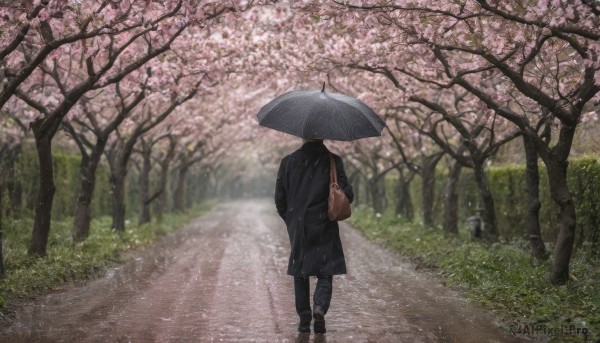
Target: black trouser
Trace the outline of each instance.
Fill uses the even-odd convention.
[[[296,309],[302,323],[303,322],[309,322],[312,318],[312,313],[310,303],[310,287],[309,278],[294,277],[295,299]],[[327,313],[330,303],[332,295],[332,275],[327,276],[317,276],[318,280],[313,296],[313,303],[321,307],[325,313]]]

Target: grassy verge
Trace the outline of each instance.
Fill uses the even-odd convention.
[[[125,252],[148,246],[161,237],[181,227],[192,219],[208,211],[216,202],[206,202],[184,213],[176,214],[166,214],[161,222],[153,222],[139,226],[128,222],[123,236],[111,230],[111,217],[96,218],[92,221],[89,238],[81,243],[74,245],[71,238],[72,220],[58,221],[52,222],[46,258],[38,258],[27,256],[27,246],[33,219],[6,221],[4,254],[7,273],[0,281],[0,318],[11,312],[14,306],[19,300],[28,299],[50,291],[68,282],[85,280],[98,275],[109,266],[124,261]]]
[[[532,261],[529,251],[529,243],[525,241],[518,241],[507,244],[496,243],[491,245],[470,241],[466,234],[447,239],[439,229],[426,229],[414,224],[402,222],[391,216],[376,215],[371,209],[358,207],[354,212],[350,221],[352,225],[364,233],[366,237],[384,244],[415,260],[426,267],[439,269],[444,276],[446,285],[459,286],[468,297],[495,311],[508,330],[512,323],[515,328],[520,324],[522,332],[528,331],[534,336],[548,336],[552,341],[563,342],[585,341],[585,337],[582,333],[584,327],[588,334],[587,339],[591,342],[600,342],[600,268],[600,260],[592,255],[582,252],[574,256],[571,262],[571,272],[578,279],[563,286],[552,286],[548,282],[550,262],[539,263]],[[576,334],[576,328],[580,328],[580,333]]]

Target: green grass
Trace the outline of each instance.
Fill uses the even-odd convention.
[[[89,238],[81,243],[74,245],[71,236],[72,219],[52,222],[47,249],[47,256],[42,258],[31,257],[26,253],[33,219],[7,220],[5,226],[4,250],[6,274],[0,281],[0,317],[9,313],[20,300],[29,299],[48,292],[69,282],[86,280],[99,275],[109,266],[125,261],[127,252],[149,246],[159,238],[181,227],[192,219],[208,211],[216,203],[212,201],[203,203],[184,213],[164,215],[162,222],[153,222],[139,226],[134,223],[127,223],[125,233],[121,235],[111,230],[111,217],[96,218],[92,221]]]
[[[457,237],[447,237],[438,229],[425,229],[418,225],[401,221],[390,215],[378,216],[369,208],[357,207],[349,221],[368,238],[383,243],[426,267],[439,269],[444,276],[445,284],[463,289],[466,296],[495,311],[502,322],[517,321],[522,324],[533,324],[548,328],[559,328],[563,326],[566,331],[569,325],[588,329],[590,342],[597,342],[600,338],[600,260],[592,254],[581,251],[571,259],[571,273],[578,279],[563,286],[552,286],[548,281],[551,262],[536,262],[531,259],[528,241],[487,244],[471,241],[466,233],[462,233]],[[584,341],[584,335],[549,335],[553,341]]]

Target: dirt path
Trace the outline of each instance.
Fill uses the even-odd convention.
[[[299,336],[296,330],[298,324],[293,302],[293,283],[290,276],[285,275],[289,246],[283,222],[276,215],[270,201],[254,200],[220,205],[208,215],[201,217],[131,262],[109,271],[106,276],[84,286],[49,295],[18,311],[16,321],[0,334],[0,341],[15,342],[47,341],[84,342],[252,342],[513,342],[514,338],[491,324],[492,316],[469,304],[455,292],[442,286],[429,276],[415,272],[410,264],[400,261],[397,255],[373,244],[345,225],[341,228],[349,275],[334,277],[334,291],[331,309],[327,316],[327,335]]]

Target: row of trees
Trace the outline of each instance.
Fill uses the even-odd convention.
[[[442,152],[451,157],[455,163],[449,172],[448,195],[451,199],[456,192],[452,188],[461,167],[473,168],[480,193],[480,203],[485,209],[483,216],[488,238],[494,240],[497,234],[493,200],[484,172],[485,162],[504,144],[519,136],[523,139],[528,170],[529,208],[526,222],[534,256],[545,259],[544,246],[540,236],[537,161],[539,155],[546,166],[552,198],[560,208],[561,229],[555,243],[554,258],[551,279],[552,283],[565,283],[569,277],[569,262],[572,252],[576,226],[575,208],[566,180],[568,161],[576,128],[599,102],[600,82],[599,6],[596,2],[546,1],[519,3],[482,0],[438,3],[434,5],[416,1],[389,2],[374,1],[367,5],[334,4],[325,13],[339,23],[356,26],[359,37],[379,45],[380,49],[367,53],[353,45],[330,58],[336,66],[364,71],[384,76],[391,86],[407,98],[401,103],[394,101],[382,108],[394,122],[400,121],[413,131],[430,138]],[[410,167],[413,161],[401,153],[401,162],[416,172],[421,169],[425,193],[431,186],[424,172],[435,165],[436,150],[428,150],[427,156],[419,156],[421,168]],[[392,136],[406,136],[402,131],[392,130]],[[449,220],[447,229],[454,232],[455,226]],[[425,222],[430,221],[428,213],[424,213]]]
[[[184,127],[206,121],[213,127],[239,122],[237,133],[216,140],[231,143],[226,150],[229,156],[252,150],[239,142],[263,139],[281,144],[282,136],[260,130],[251,118],[269,98],[288,89],[315,88],[324,78],[332,90],[359,96],[386,118],[389,131],[383,138],[336,145],[354,167],[350,177],[367,179],[374,207],[381,208],[384,200],[379,180],[392,170],[399,174],[399,212],[411,216],[412,209],[406,189],[417,174],[422,179],[423,219],[426,225],[432,224],[435,168],[442,161],[447,161],[449,180],[446,191],[445,226],[449,233],[457,232],[456,184],[462,168],[472,168],[476,177],[488,241],[497,239],[493,198],[484,172],[489,160],[501,146],[516,139],[522,139],[528,167],[529,209],[527,223],[534,256],[542,259],[547,257],[539,231],[538,158],[542,159],[548,173],[552,198],[560,206],[561,229],[555,244],[551,282],[564,284],[568,279],[576,222],[573,200],[565,178],[574,135],[581,122],[594,118],[600,91],[600,8],[597,2],[568,0],[517,2],[470,0],[435,3],[413,0],[265,2],[257,6],[251,2],[177,1],[159,3],[143,1],[93,1],[75,5],[65,1],[35,1],[25,7],[2,7],[0,14],[12,23],[0,42],[4,78],[0,97],[4,127],[5,145],[12,146],[29,126],[34,133],[40,164],[40,194],[30,249],[31,254],[44,254],[53,189],[50,143],[62,126],[82,153],[82,194],[75,213],[76,239],[85,238],[95,169],[104,153],[109,163],[115,196],[114,207],[115,229],[123,229],[122,184],[132,152],[137,148],[143,156],[161,154],[161,168],[175,161],[170,146],[179,144],[188,155],[179,158],[180,164],[215,150],[217,143],[197,143],[204,134]],[[276,148],[253,157],[264,166],[278,157]],[[149,159],[141,158],[140,171],[147,170]],[[146,189],[144,197],[149,201],[158,196]],[[208,115],[189,115],[199,107]],[[182,167],[177,170],[184,176],[188,169]],[[199,101],[209,93],[212,100]]]
[[[360,97],[386,117],[390,135],[380,140],[367,140],[353,144],[340,144],[336,147],[348,156],[357,176],[369,181],[374,207],[381,208],[383,199],[377,181],[390,171],[397,170],[402,184],[410,182],[416,174],[422,178],[424,203],[422,216],[426,225],[432,222],[434,169],[445,156],[448,160],[449,178],[447,189],[446,230],[456,233],[456,182],[462,168],[472,168],[478,184],[487,240],[497,239],[494,203],[484,171],[489,159],[505,144],[516,139],[522,140],[528,169],[529,208],[526,221],[533,255],[541,259],[547,258],[539,227],[539,192],[538,157],[542,161],[547,171],[552,198],[560,209],[560,230],[554,245],[551,281],[557,285],[569,280],[569,266],[576,228],[575,206],[566,179],[569,158],[577,128],[584,122],[595,118],[600,100],[600,4],[593,1],[572,1],[568,0],[516,2],[511,1],[471,0],[433,3],[419,0],[379,1],[308,1],[282,6],[271,13],[273,20],[249,29],[267,36],[251,53],[261,70],[269,69],[272,75],[284,75],[301,85],[318,85],[316,77],[328,79],[332,89]],[[400,212],[410,213],[410,204],[400,202]]]
[[[186,178],[192,166],[199,163],[210,164],[227,149],[231,137],[209,134],[225,126],[233,126],[232,113],[225,112],[214,98],[226,74],[226,62],[222,57],[235,51],[217,51],[210,46],[215,38],[211,33],[212,28],[236,19],[232,15],[247,9],[253,2],[176,0],[163,2],[128,0],[118,2],[105,0],[78,2],[55,0],[14,1],[0,5],[0,15],[3,19],[0,38],[0,69],[2,73],[0,95],[1,122],[0,143],[0,200],[12,165],[31,132],[36,146],[39,169],[39,191],[35,208],[35,217],[28,250],[31,255],[44,256],[46,252],[55,189],[52,150],[52,143],[58,139],[71,145],[81,153],[80,177],[81,183],[74,211],[73,241],[82,241],[88,236],[91,218],[90,207],[96,182],[96,173],[104,157],[109,166],[113,203],[113,229],[122,232],[125,228],[124,184],[132,157],[139,171],[143,203],[140,222],[150,221],[149,204],[156,200],[164,207],[164,192],[169,172],[178,173],[174,196],[175,210],[183,209]],[[150,173],[158,165],[160,169],[157,183],[151,188]],[[4,272],[1,250],[0,244],[0,272]],[[0,243],[2,236],[2,213],[0,209]]]

